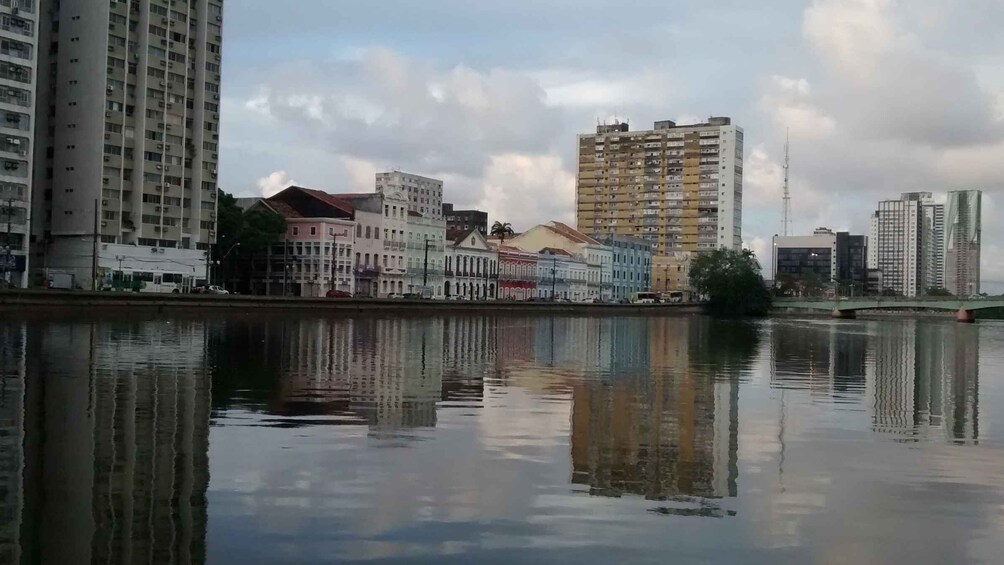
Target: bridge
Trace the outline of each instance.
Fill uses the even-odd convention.
[[[870,310],[936,310],[955,311],[957,320],[964,323],[973,323],[975,319],[975,311],[996,308],[1004,308],[1004,297],[996,297],[979,299],[945,298],[940,297],[936,298],[870,297],[834,298],[813,299],[809,298],[779,298],[774,300],[773,305],[774,309],[802,309],[830,311],[834,318],[853,319],[857,311]]]

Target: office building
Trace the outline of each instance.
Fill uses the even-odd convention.
[[[589,236],[611,249],[613,254],[612,260],[611,287],[610,299],[621,300],[629,298],[632,293],[648,291],[651,287],[652,245],[646,240],[632,236],[602,233]]]
[[[802,281],[809,277],[815,277],[816,281],[825,285],[838,286],[849,294],[859,294],[863,292],[868,283],[867,260],[867,237],[862,235],[852,235],[846,232],[834,232],[826,228],[819,228],[810,236],[776,236],[773,241],[774,265],[775,281],[785,277],[795,281]]]
[[[488,229],[488,213],[477,210],[458,210],[454,209],[454,205],[450,203],[444,203],[442,206],[442,216],[445,220],[447,225],[446,229],[450,231],[458,231],[465,232],[471,229],[476,229],[485,236],[489,236]]]
[[[393,191],[406,198],[408,205],[408,210],[422,215],[423,217],[435,220],[441,220],[443,216],[443,181],[399,171],[376,173],[376,192],[381,193]]]
[[[207,277],[208,255],[216,239],[216,211],[222,33],[222,1],[194,0],[185,3],[162,0],[96,2],[92,0],[63,0],[40,3],[39,67],[47,70],[39,75],[35,130],[37,137],[33,175],[33,268],[42,280],[57,272],[72,275],[75,287],[102,288],[117,280],[170,281],[183,289]]]
[[[945,288],[955,296],[972,296],[980,293],[980,275],[982,216],[982,192],[978,190],[949,191],[946,207],[945,222]]]
[[[28,281],[28,259],[32,196],[31,155],[35,145],[34,136],[36,97],[39,13],[37,3],[32,1],[20,2],[0,0],[0,40],[2,40],[0,70],[0,158],[2,164],[0,171],[0,286],[8,284],[17,287],[25,287]]]
[[[881,270],[883,290],[905,296],[922,296],[931,288],[941,288],[944,281],[943,267],[944,263],[944,205],[934,201],[931,194],[926,192],[903,193],[899,200],[888,200],[879,202],[878,209],[872,216],[870,229],[873,239],[869,244],[875,248],[868,256],[868,268]]]
[[[586,233],[606,233],[641,237],[653,244],[655,253],[661,255],[676,252],[701,252],[720,248],[741,249],[743,131],[726,117],[712,117],[705,123],[679,126],[671,121],[656,122],[653,130],[632,132],[627,124],[599,125],[595,133],[578,136],[577,217],[578,229]]]

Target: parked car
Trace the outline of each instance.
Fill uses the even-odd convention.
[[[353,294],[347,291],[333,289],[327,291],[325,296],[328,298],[352,298]]]
[[[216,285],[204,285],[200,286],[194,287],[193,286],[192,293],[197,294],[207,294],[224,295],[228,295],[231,293],[224,288]]]

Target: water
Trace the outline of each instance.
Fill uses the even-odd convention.
[[[787,563],[1000,563],[1004,535],[1004,325],[905,320],[872,321],[778,320],[749,323],[704,318],[510,317],[374,318],[251,316],[152,318],[16,317],[7,312],[0,322],[0,563],[174,562],[303,563],[346,561],[460,563],[782,562]]]

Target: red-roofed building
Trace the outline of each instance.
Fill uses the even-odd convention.
[[[581,256],[589,268],[586,276],[587,284],[586,299],[612,300],[613,282],[613,249],[561,222],[553,221],[532,228],[507,240],[508,244],[530,252],[540,252],[543,248],[559,249],[573,255]],[[579,292],[569,290],[573,295]]]

